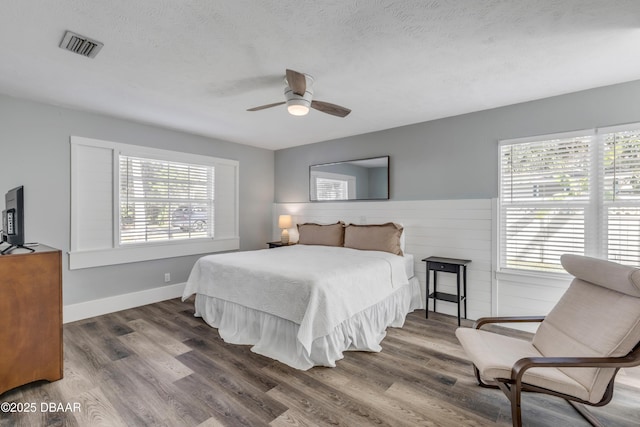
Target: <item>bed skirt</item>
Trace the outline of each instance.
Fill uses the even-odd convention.
[[[409,284],[401,287],[384,300],[356,314],[348,320],[341,323],[328,335],[314,339],[310,351],[306,350],[297,339],[299,324],[261,311],[252,309],[230,302],[196,293],[195,306],[195,316],[203,318],[207,324],[218,329],[219,334],[225,342],[234,344],[251,345],[254,352],[279,361],[297,369],[306,370],[314,366],[335,367],[335,362],[343,358],[343,351],[364,351],[379,352],[381,348],[380,343],[385,336],[387,327],[402,327],[408,313],[423,307],[419,281],[414,277],[409,280]]]

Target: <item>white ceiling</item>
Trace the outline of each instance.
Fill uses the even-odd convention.
[[[0,93],[150,123],[272,150],[374,131],[606,85],[640,79],[640,0],[256,0],[0,0]],[[285,105],[251,113],[246,108],[282,101],[286,67],[314,76],[314,98],[351,108],[354,112],[342,119],[312,110],[307,117],[288,116]],[[66,29],[100,41],[106,45],[94,60],[57,48]]]

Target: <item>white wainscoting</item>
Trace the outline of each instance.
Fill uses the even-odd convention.
[[[423,302],[425,291],[426,266],[422,259],[431,256],[438,256],[473,260],[468,267],[468,319],[476,319],[483,316],[536,315],[546,315],[567,288],[571,279],[569,275],[540,275],[503,272],[492,274],[495,270],[496,202],[489,199],[445,200],[412,201],[306,203],[278,203],[273,206],[272,240],[279,240],[281,231],[277,226],[278,214],[292,214],[294,224],[307,222],[330,223],[340,220],[350,223],[373,224],[394,221],[405,226],[405,252],[413,254],[415,259],[414,268],[422,286]],[[64,323],[69,322],[181,296],[185,285],[181,283],[148,290],[64,306]],[[439,273],[439,288],[446,292],[455,293],[455,274]],[[438,301],[438,312],[456,315],[456,304]],[[294,226],[290,231],[292,241],[297,241],[298,235]],[[518,329],[534,330],[525,326]],[[430,300],[430,310],[434,306]]]
[[[530,274],[503,272],[498,272],[496,276],[497,280],[497,311],[500,316],[532,316],[547,315],[567,289],[572,279],[569,274]],[[531,332],[535,332],[540,324],[534,323],[517,325],[511,327]]]
[[[292,214],[294,224],[307,222],[330,223],[340,220],[350,223],[365,224],[383,223],[391,221],[402,224],[405,228],[405,252],[413,254],[415,261],[415,273],[418,277],[422,286],[423,302],[425,291],[426,267],[422,259],[431,256],[438,256],[473,260],[468,266],[467,282],[468,300],[468,318],[472,319],[492,315],[492,248],[494,205],[490,199],[469,199],[465,200],[393,201],[369,202],[293,203],[280,203],[274,204],[273,240],[279,240],[281,231],[277,226],[277,219],[280,214]],[[455,293],[455,274],[438,273],[439,290],[446,292]],[[456,315],[456,305],[438,300],[437,308],[439,312]],[[290,229],[291,241],[298,241],[297,229]]]

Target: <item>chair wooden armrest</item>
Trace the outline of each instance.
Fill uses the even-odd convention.
[[[527,370],[534,367],[580,367],[603,368],[617,368],[632,367],[640,365],[640,346],[637,346],[634,350],[625,356],[617,357],[529,357],[520,359],[514,363],[511,372],[511,380],[517,382],[521,382],[522,377]]]
[[[498,323],[519,323],[542,322],[545,318],[545,316],[508,316],[506,317],[484,317],[477,319],[473,326],[476,329],[480,329],[483,325],[487,324]]]

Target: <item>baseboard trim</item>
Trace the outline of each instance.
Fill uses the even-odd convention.
[[[63,323],[67,323],[114,312],[175,298],[182,296],[186,283],[181,283],[172,285],[159,287],[137,292],[125,294],[68,305],[63,306]]]

